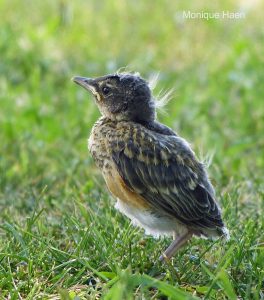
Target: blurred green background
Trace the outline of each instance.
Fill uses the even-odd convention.
[[[111,208],[112,201],[109,197],[87,150],[87,139],[90,129],[99,115],[91,96],[71,82],[71,76],[78,75],[93,77],[117,71],[120,67],[139,72],[147,79],[159,72],[159,79],[155,93],[173,88],[174,92],[165,114],[159,112],[159,120],[172,128],[191,143],[199,158],[212,162],[209,169],[219,200],[224,208],[224,216],[234,238],[230,245],[237,244],[236,253],[225,268],[233,293],[243,298],[260,297],[263,277],[260,264],[263,259],[263,236],[264,102],[264,1],[205,1],[195,2],[159,0],[155,1],[66,1],[0,0],[0,7],[0,204],[0,295],[16,297],[30,295],[65,295],[74,285],[83,284],[85,277],[101,278],[95,270],[108,272],[114,279],[120,269],[132,268],[122,278],[121,287],[129,283],[128,277],[138,271],[154,276],[152,264],[167,241],[156,242],[147,236],[147,246],[139,248],[136,242],[145,238],[142,232],[130,227],[129,222]],[[219,300],[226,296],[223,288],[213,288],[218,269],[212,279],[201,265],[195,278],[179,281],[171,268],[165,268],[165,282],[196,291],[195,284],[205,287],[201,293]],[[245,12],[245,19],[183,19],[182,11],[195,12],[220,12],[224,11]],[[205,250],[210,243],[196,241],[188,248],[190,253],[199,252],[195,247]],[[223,257],[218,246],[214,258],[210,252],[207,259],[215,264]],[[65,261],[71,261],[73,253],[76,260],[70,264],[75,280],[65,270]],[[178,266],[179,276],[186,270],[186,264],[192,270],[192,263],[186,259],[185,264]],[[83,288],[84,294],[89,290],[89,297],[95,297],[96,291],[88,285]],[[132,248],[130,257],[126,257],[126,241]],[[250,251],[241,258],[246,244],[249,250],[257,247],[255,252]],[[97,284],[104,286],[108,277],[104,279]],[[80,263],[89,260],[89,266]],[[142,291],[146,298],[149,293]],[[106,294],[111,285],[106,286]],[[25,263],[21,269],[21,260]]]

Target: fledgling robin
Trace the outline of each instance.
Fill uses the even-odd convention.
[[[211,237],[224,236],[228,239],[229,233],[222,220],[220,208],[215,200],[215,193],[207,174],[204,165],[198,161],[188,143],[171,129],[156,120],[155,100],[152,96],[148,83],[138,75],[127,73],[117,73],[93,79],[75,76],[73,81],[91,92],[102,115],[94,125],[89,138],[88,148],[96,164],[101,170],[108,188],[117,199],[115,207],[132,220],[134,224],[144,228],[147,234],[151,234],[155,236],[170,235],[174,240],[161,256],[160,260],[171,258],[179,248],[185,244],[192,236],[200,236]]]

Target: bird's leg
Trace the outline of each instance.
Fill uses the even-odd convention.
[[[176,252],[178,250],[189,240],[192,235],[191,231],[186,233],[174,239],[173,241],[170,245],[160,257],[159,259],[160,261],[164,261],[164,259],[170,259]],[[175,235],[174,236],[175,238]]]

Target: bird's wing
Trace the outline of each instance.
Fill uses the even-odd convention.
[[[206,173],[202,164],[198,162],[188,144],[181,138],[177,136],[167,136],[154,133],[141,126],[134,126],[134,128],[127,128],[125,135],[117,130],[115,136],[110,145],[112,157],[120,175],[129,188],[142,196],[145,200],[158,209],[176,218],[183,223],[191,227],[210,228],[223,227],[220,210],[214,199],[213,191],[207,177]]]

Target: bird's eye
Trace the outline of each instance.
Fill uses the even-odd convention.
[[[102,91],[104,95],[106,95],[110,92],[110,88],[106,86],[102,88]]]

